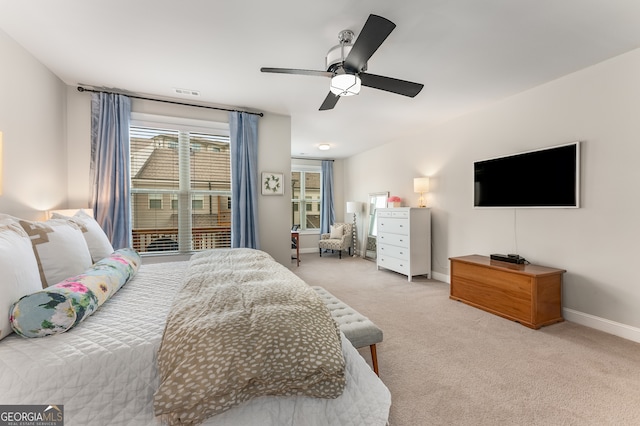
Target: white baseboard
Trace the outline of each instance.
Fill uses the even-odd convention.
[[[439,273],[432,270],[431,275],[429,278],[444,282],[450,284],[450,276],[446,274]]]
[[[635,327],[620,323],[568,308],[562,308],[563,318],[568,321],[621,337],[632,341],[640,343],[640,328]],[[432,272],[432,278],[441,281],[451,284],[449,275],[436,272]]]
[[[578,311],[568,308],[563,308],[563,316],[565,320],[569,321],[592,328],[611,334],[630,340],[640,343],[640,328],[635,327],[613,321]]]
[[[317,248],[301,248],[300,251],[300,253],[318,253],[319,249]],[[292,253],[296,252],[294,251],[296,250],[292,250]]]

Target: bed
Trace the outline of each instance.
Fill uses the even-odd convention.
[[[178,290],[182,286],[189,262],[168,262],[141,266],[136,275],[92,315],[67,332],[46,337],[27,339],[14,333],[0,341],[0,404],[63,404],[66,425],[156,425],[165,423],[166,419],[154,415],[154,396],[160,385],[157,360],[166,320]],[[235,406],[206,420],[204,425],[386,425],[391,401],[389,391],[345,337],[340,335],[345,367],[346,386],[340,396],[331,399],[296,396],[260,396]]]

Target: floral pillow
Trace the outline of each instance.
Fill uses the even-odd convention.
[[[23,297],[14,304],[10,311],[10,318],[11,326],[15,332],[25,337],[42,337],[67,331],[85,319],[93,313],[125,284],[131,278],[135,275],[141,263],[141,259],[137,252],[129,248],[118,250],[108,257],[98,262],[82,274],[72,277],[32,294]]]

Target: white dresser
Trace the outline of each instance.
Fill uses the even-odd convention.
[[[431,275],[431,230],[430,209],[422,208],[398,207],[400,208],[383,208],[377,209],[377,269],[385,268],[408,276],[408,281],[412,281],[412,277],[418,275]]]

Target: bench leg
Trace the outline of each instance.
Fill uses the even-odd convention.
[[[375,344],[371,344],[373,345],[370,345],[371,355],[374,373],[379,376],[378,366],[376,349],[376,345]]]

